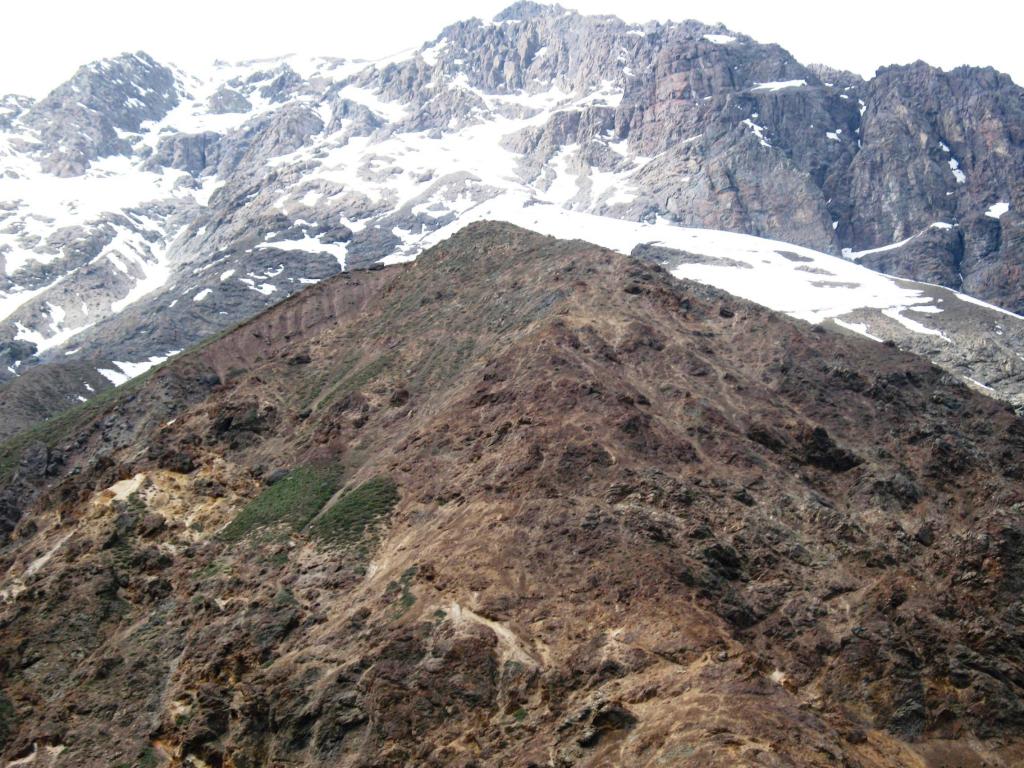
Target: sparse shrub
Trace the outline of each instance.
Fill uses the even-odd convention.
[[[275,595],[273,599],[273,605],[278,608],[293,606],[297,605],[297,601],[293,593],[288,588],[281,588]]]
[[[323,398],[323,403],[335,402],[347,395],[362,389],[374,381],[394,366],[397,357],[394,352],[388,352],[376,358],[361,368],[347,375],[336,384],[330,390]]]
[[[394,610],[394,618],[400,618],[416,603],[416,597],[411,590],[411,585],[419,569],[414,565],[403,572],[399,580],[390,582],[386,588],[385,594],[395,603]]]
[[[137,764],[138,768],[155,768],[159,763],[159,759],[155,751],[151,746],[147,746],[140,753]]]
[[[146,513],[148,508],[146,504],[137,491],[130,493],[127,499],[126,511],[134,515],[140,516]]]

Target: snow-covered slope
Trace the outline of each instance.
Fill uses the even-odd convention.
[[[936,287],[899,281],[833,255],[846,223],[809,189],[800,154],[814,151],[833,160],[855,151],[853,122],[863,115],[855,85],[825,83],[782,51],[723,29],[695,23],[631,26],[613,19],[532,11],[454,25],[420,50],[376,62],[294,58],[212,66],[206,73],[183,73],[137,53],[89,66],[41,102],[6,98],[0,118],[0,376],[15,376],[39,362],[83,361],[115,383],[339,270],[407,260],[472,220],[503,219],[553,235],[586,239],[629,252],[640,245],[679,275],[704,281],[801,318],[904,344],[1011,400],[1024,393],[1024,333],[1019,318]],[[666,68],[682,51],[695,51],[706,59],[715,84],[683,83]],[[819,121],[812,134],[793,133],[775,113],[795,99]],[[814,249],[717,230],[779,231]],[[758,207],[737,202],[735,193],[755,194]],[[693,106],[684,121],[674,111],[683,101]],[[68,402],[92,395],[84,383]],[[716,84],[729,67],[731,86]]]
[[[41,109],[56,122],[68,121],[66,99],[112,86],[111,72],[126,72],[124,102],[133,105],[154,73],[149,58],[134,54],[83,68],[64,89],[74,95],[27,107],[0,136],[0,319],[8,344],[0,373],[16,376],[21,365],[86,350],[131,371],[261,308],[339,268],[412,256],[423,237],[483,201],[509,190],[572,209],[609,212],[634,200],[630,179],[649,163],[607,130],[592,138],[585,150],[577,143],[550,147],[550,157],[535,168],[517,144],[557,122],[610,114],[623,95],[621,76],[576,88],[553,77],[510,93],[490,94],[471,84],[458,64],[437,61],[444,42],[389,60],[371,63],[326,59],[295,59],[216,65],[199,76],[168,69],[161,76],[173,79],[173,104],[128,128],[113,126],[117,141],[80,147],[81,164],[55,174],[53,156],[64,157],[66,136],[54,147],[39,128]],[[411,101],[391,98],[377,81],[399,64],[430,75],[422,97]],[[111,332],[111,323],[130,306],[147,315],[159,310],[168,321],[139,338],[133,316]],[[74,109],[96,109],[76,100]]]

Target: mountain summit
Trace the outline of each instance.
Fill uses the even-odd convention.
[[[493,20],[497,23],[508,21],[527,21],[543,16],[564,14],[566,10],[558,4],[549,4],[533,2],[529,0],[520,0],[496,14]]]

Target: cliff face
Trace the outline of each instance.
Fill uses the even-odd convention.
[[[921,359],[880,344],[814,328],[611,251],[489,223],[472,225],[409,265],[339,276],[310,288],[223,336],[3,449],[4,520],[16,522],[0,555],[0,743],[9,761],[33,755],[36,765],[689,765],[1015,765],[1023,759],[1020,643],[1024,425],[1005,407],[968,389]]]
[[[1022,308],[1018,265],[1024,123],[1024,91],[996,70],[965,67],[946,72],[923,63],[883,68],[869,81],[824,67],[805,67],[779,46],[760,44],[743,35],[693,22],[631,26],[610,17],[582,17],[559,8],[541,10],[516,4],[490,25],[475,20],[448,27],[429,48],[428,67],[416,58],[363,73],[358,81],[404,103],[437,104],[437,80],[459,76],[483,106],[487,94],[537,91],[539,83],[554,84],[568,93],[606,89],[510,143],[541,176],[554,156],[571,155],[570,166],[616,171],[615,155],[603,147],[609,136],[651,161],[636,175],[634,200],[602,199],[583,188],[573,202],[611,215],[643,219],[663,216],[682,224],[754,234],[830,252],[859,253],[911,239],[935,223],[951,224],[949,241],[891,264],[895,275],[936,281],[1017,311]],[[461,106],[454,105],[431,128],[465,116]]]
[[[850,166],[853,206],[851,244],[857,250],[912,238],[937,221],[957,224],[938,242],[916,252],[912,246],[885,254],[890,261],[867,261],[891,273],[940,283],[1020,311],[1020,180],[1022,176],[1021,141],[1024,136],[1020,90],[1008,77],[990,69],[960,68],[946,73],[921,63],[884,69],[868,84],[869,103],[877,106],[866,111],[861,133],[865,146]]]

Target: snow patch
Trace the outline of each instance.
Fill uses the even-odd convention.
[[[429,67],[435,67],[438,62],[438,57],[448,46],[449,42],[446,38],[436,44],[420,52],[420,56]]]
[[[807,86],[807,81],[803,79],[797,79],[799,80],[777,81],[759,83],[755,83],[751,90],[760,91],[771,91],[773,92],[785,89],[803,87]]]
[[[961,170],[960,170],[958,161],[954,158],[949,158],[948,164],[956,180],[957,184],[965,184],[967,179],[965,173]]]
[[[663,220],[650,224],[616,219],[566,209],[557,204],[538,202],[535,196],[525,192],[506,192],[469,210],[457,220],[420,238],[418,250],[429,248],[475,221],[490,220],[505,221],[554,237],[569,239],[583,237],[589,241],[628,254],[640,243],[653,243],[675,249],[748,264],[750,269],[714,264],[682,264],[671,271],[676,277],[695,279],[814,324],[842,317],[858,310],[871,309],[882,311],[914,333],[946,337],[940,332],[901,315],[901,311],[935,305],[925,292],[901,284],[897,280],[844,259],[794,245],[736,233],[680,227]],[[381,263],[389,264],[412,260],[416,254],[407,250],[382,258]],[[850,330],[861,332],[860,328],[849,322]],[[823,281],[822,270],[831,276]]]
[[[934,222],[925,229],[905,239],[888,245],[861,251],[853,251],[847,248],[843,248],[843,257],[849,259],[856,261],[867,255],[884,252],[900,248],[926,233],[930,229],[938,229],[945,230],[952,229],[954,225],[947,222]]]
[[[347,251],[347,243],[343,242],[322,243],[319,239],[305,235],[302,239],[294,240],[277,241],[270,243],[262,243],[256,248],[272,248],[285,251],[301,251],[314,253],[316,252],[327,253],[336,259],[342,272],[346,269]]]
[[[116,370],[104,368],[97,369],[98,373],[108,379],[115,386],[119,386],[136,377],[141,375],[157,365],[161,364],[175,355],[180,354],[181,350],[175,350],[162,355],[154,355],[143,361],[136,362],[124,361],[112,361],[112,365],[116,366]]]
[[[748,126],[757,138],[762,146],[769,148],[773,146],[765,139],[764,134],[765,128],[753,122],[749,119],[741,121],[744,125]]]
[[[892,308],[882,309],[882,314],[896,321],[909,330],[918,334],[938,336],[947,342],[952,343],[950,339],[945,334],[938,330],[930,328],[915,320],[908,318],[901,314],[900,308]]]
[[[990,207],[986,212],[986,216],[996,219],[1000,218],[1010,211],[1010,206],[1008,202],[997,202]]]
[[[408,108],[404,105],[395,102],[385,101],[376,93],[368,89],[350,84],[341,89],[338,94],[340,98],[349,100],[363,105],[389,122],[399,122],[407,116]]]
[[[846,329],[877,342],[882,342],[882,339],[869,333],[867,324],[863,323],[848,322],[838,318],[832,318],[833,322],[840,327]]]

